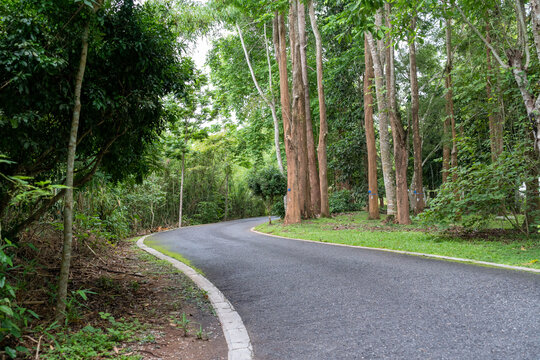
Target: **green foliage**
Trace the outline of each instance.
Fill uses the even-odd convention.
[[[6,354],[12,358],[15,358],[17,353],[26,351],[25,347],[16,346],[18,340],[22,337],[24,329],[27,327],[32,318],[38,318],[37,314],[18,305],[16,301],[16,295],[17,287],[12,285],[7,277],[13,275],[9,274],[16,268],[13,263],[13,252],[17,247],[6,239],[0,241],[0,346]]]
[[[285,208],[284,199],[278,199],[272,206],[271,213],[269,214],[273,215],[278,216],[283,219],[285,216]]]
[[[98,167],[116,181],[134,174],[140,178],[149,171],[146,155],[166,123],[163,114],[163,98],[169,93],[181,98],[186,92],[186,84],[191,82],[195,76],[191,59],[184,57],[180,30],[167,4],[151,1],[139,5],[131,1],[110,1],[94,15],[71,0],[48,2],[14,0],[0,4],[0,87],[0,149],[16,163],[0,165],[0,171],[9,176],[32,177],[36,185],[48,181],[53,184],[63,182],[63,165],[67,150],[66,141],[69,132],[73,97],[73,87],[80,54],[80,33],[85,24],[90,20],[90,36],[89,53],[82,91],[82,108],[77,153],[75,186],[79,187],[91,178]],[[4,212],[15,187],[0,178],[0,212]],[[22,213],[18,220],[23,220],[26,214]]]
[[[201,223],[210,223],[217,222],[221,219],[222,213],[221,215],[221,210],[218,205],[214,202],[206,201],[202,201],[197,204],[196,212],[193,216],[196,222]]]
[[[329,194],[329,204],[331,213],[340,213],[360,210],[366,204],[364,203],[356,202],[353,196],[353,192],[345,189],[341,190],[335,191]]]
[[[173,323],[175,324],[182,329],[184,333],[184,337],[188,336],[189,330],[189,325],[191,321],[188,319],[185,313],[182,313],[182,315],[180,319],[178,319],[174,317],[172,319]]]
[[[524,191],[516,194],[516,189],[536,178],[536,174],[531,174],[531,169],[539,166],[537,160],[529,157],[528,143],[517,146],[513,151],[504,151],[495,162],[487,164],[479,161],[460,167],[454,171],[458,179],[449,181],[442,186],[437,197],[430,203],[430,208],[420,216],[426,221],[446,226],[459,224],[471,229],[484,228],[498,215],[506,217],[516,229],[522,228],[518,215],[527,209],[525,205],[526,199]],[[533,225],[539,222],[536,214],[532,214],[535,221]],[[448,178],[453,178],[454,169]]]
[[[284,196],[286,193],[286,178],[281,174],[277,168],[272,167],[268,167],[258,172],[253,172],[248,179],[248,185],[254,195],[261,197],[265,201],[274,199],[279,196]]]
[[[122,321],[116,321],[110,314],[101,312],[100,313],[101,318],[109,322],[110,326],[104,329],[88,325],[76,332],[72,333],[65,331],[54,333],[45,332],[50,341],[53,342],[54,346],[43,348],[44,352],[39,356],[43,359],[48,360],[55,360],[68,359],[72,360],[93,358],[130,360],[141,359],[140,355],[128,355],[129,348],[121,348],[118,355],[115,349],[121,342],[138,340],[137,334],[143,329],[142,325],[136,320],[132,322]]]
[[[268,167],[258,171],[253,171],[248,178],[248,185],[253,194],[261,198],[265,204],[267,214],[270,215],[272,207],[272,205],[277,201],[275,200],[285,196],[287,187],[287,180],[283,174],[275,167]]]

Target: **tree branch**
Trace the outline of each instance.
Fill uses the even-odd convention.
[[[495,48],[492,46],[480,32],[468,19],[461,8],[457,5],[453,6],[458,10],[461,15],[462,19],[466,22],[477,35],[491,51],[493,56],[494,56],[501,66],[505,69],[509,69],[509,65],[502,61],[502,60]]]

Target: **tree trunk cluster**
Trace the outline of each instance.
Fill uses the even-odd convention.
[[[315,35],[317,62],[317,79],[320,117],[319,149],[315,150],[315,140],[311,112],[306,47],[306,8],[304,3],[298,0],[293,0],[290,5],[288,17],[289,37],[292,71],[292,93],[289,88],[289,83],[286,28],[284,15],[277,11],[274,21],[273,39],[280,78],[280,95],[287,163],[287,194],[285,224],[297,223],[304,219],[311,218],[318,215],[323,216],[329,216],[326,148],[327,125],[326,120],[326,109],[324,99],[321,37],[317,25],[312,2],[307,3],[312,28]]]

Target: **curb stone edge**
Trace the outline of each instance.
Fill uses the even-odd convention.
[[[461,262],[494,267],[515,270],[536,273],[540,273],[540,269],[536,269],[523,267],[482,261],[470,259],[452,257],[440,255],[406,251],[362,246],[358,246],[345,244],[325,242],[312,240],[292,238],[271,234],[264,233],[256,230],[253,226],[250,231],[261,235],[285,239],[299,241],[329,245],[362,249],[395,253],[416,256]]]
[[[239,314],[235,310],[232,304],[228,301],[220,290],[207,279],[192,268],[185,264],[156,250],[145,245],[144,240],[153,234],[142,236],[137,242],[137,246],[143,250],[163,260],[167,261],[191,279],[198,287],[207,292],[209,299],[215,310],[222,327],[223,332],[228,346],[228,360],[253,360],[253,350],[248,333]]]

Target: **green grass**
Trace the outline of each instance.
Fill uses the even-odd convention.
[[[194,269],[195,271],[204,276],[204,273],[199,269],[192,264],[190,260],[186,259],[185,257],[180,254],[171,251],[163,246],[157,245],[157,241],[150,237],[145,240],[144,244],[147,246],[152,248],[160,252],[181,262]]]
[[[196,305],[202,311],[215,316],[215,311],[208,298],[207,293],[196,285],[181,271],[175,268],[172,264],[165,260],[160,259],[141,249],[137,248],[139,250],[138,257],[142,260],[149,261],[159,266],[159,274],[172,273],[178,273],[182,275],[181,282],[181,286],[182,290],[180,295],[184,299]],[[164,247],[157,245],[155,240],[150,237],[148,237],[144,243],[148,246],[189,266],[195,270],[195,271],[204,276],[204,273],[196,267],[187,259],[180,254],[171,251]]]
[[[301,224],[284,226],[280,220],[272,225],[263,224],[256,227],[256,231],[287,237],[325,242],[423,253],[477,260],[540,269],[540,237],[536,235],[528,237],[513,234],[505,238],[466,238],[444,234],[434,228],[421,228],[419,224],[406,225],[382,224],[382,220],[368,220],[366,211],[342,215],[329,219],[317,219],[305,221]]]

